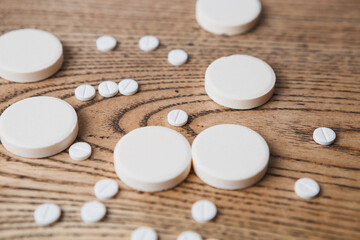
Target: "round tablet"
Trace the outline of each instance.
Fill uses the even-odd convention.
[[[45,79],[57,72],[61,68],[63,61],[63,50],[62,45],[58,38],[48,32],[35,29],[19,29],[6,33],[0,37],[0,76],[5,79],[16,82],[33,82]]]
[[[102,179],[97,182],[94,187],[94,191],[95,195],[97,198],[102,200],[111,198],[115,196],[118,193],[119,187],[116,181],[115,181],[111,179]]]
[[[100,83],[98,87],[99,94],[104,97],[107,98],[115,96],[118,92],[119,91],[118,86],[115,82],[111,81],[105,81],[101,83]]]
[[[240,189],[248,187],[256,183],[265,175],[269,160],[269,148],[266,142],[258,133],[246,127],[232,124],[224,124],[211,127],[201,132],[195,139],[192,146],[192,153],[194,170],[198,177],[206,183],[214,187],[224,189]]]
[[[191,166],[191,154],[190,145],[186,138],[179,133],[171,129],[158,126],[150,126],[148,127],[138,128],[123,136],[117,144],[114,151],[114,160],[115,170],[119,178],[127,185],[137,190],[148,192],[160,191],[172,188],[182,182],[188,176]]]
[[[238,109],[250,109],[261,105],[267,102],[273,94],[276,78],[274,71],[267,63],[258,58],[246,55],[232,55],[230,56],[220,58],[211,63],[207,69],[205,75],[205,89],[210,98],[220,105],[231,108]]]
[[[38,206],[34,212],[34,219],[37,224],[41,226],[46,226],[50,225],[58,220],[61,214],[61,211],[59,206],[55,204],[51,203],[45,203],[39,206]]]
[[[316,128],[313,134],[313,138],[315,142],[321,145],[328,145],[332,144],[335,140],[336,138],[336,134],[332,129],[325,127]]]
[[[214,203],[211,202],[207,200],[200,200],[193,204],[192,209],[192,216],[194,220],[200,223],[205,223],[211,220],[215,217],[217,213],[217,209]]]
[[[84,204],[81,209],[81,217],[83,222],[88,223],[92,223],[97,222],[104,218],[104,217],[106,213],[106,207],[101,202],[95,201],[91,201]]]
[[[182,126],[186,124],[188,120],[188,115],[185,111],[178,109],[177,109],[169,112],[167,117],[168,119],[168,123],[174,126]]]
[[[234,35],[243,33],[249,30],[256,25],[259,19],[261,12],[261,1],[259,0],[198,0],[196,4],[196,19],[200,26],[206,30],[212,33],[217,34]]]
[[[97,38],[96,42],[96,46],[99,51],[105,52],[110,51],[116,47],[117,42],[115,38],[111,36],[107,35],[105,35],[98,38]]]
[[[31,158],[39,158],[51,156],[64,150],[75,140],[78,132],[78,119],[75,111],[71,105],[61,99],[45,96],[33,97],[22,100],[13,104],[4,111],[0,120],[0,130],[2,143],[7,150],[16,155]]]
[[[182,232],[177,238],[177,240],[202,240],[202,239],[201,235],[195,232],[189,231],[184,231],[186,232]]]
[[[188,59],[188,55],[184,50],[180,49],[173,49],[175,50],[171,50],[168,54],[168,62],[173,65],[177,66],[179,65],[183,65],[187,60]]]
[[[310,178],[300,178],[302,179],[298,179],[295,184],[295,190],[296,194],[302,198],[306,199],[310,199],[318,195],[320,191],[320,187],[318,183],[314,180]]]
[[[148,35],[140,38],[139,43],[139,48],[143,51],[147,52],[155,50],[159,45],[159,39],[154,36]]]
[[[131,79],[125,79],[121,81],[120,81],[118,86],[119,90],[119,92],[123,95],[127,96],[135,94],[138,90],[138,84],[135,80]]]
[[[72,144],[70,148],[69,149],[69,154],[72,160],[81,161],[86,159],[89,158],[92,152],[91,146],[88,143],[84,142],[78,142],[73,144]]]
[[[86,84],[78,86],[75,90],[75,96],[78,100],[83,101],[88,101],[94,98],[96,94],[96,91],[94,87],[90,85]]]
[[[149,227],[139,227],[132,232],[131,236],[131,240],[157,240],[158,238],[157,234],[154,229],[153,229]]]

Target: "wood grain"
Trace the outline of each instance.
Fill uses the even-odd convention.
[[[218,238],[222,240],[257,239],[360,239],[360,141],[360,0],[263,0],[264,9],[261,21],[253,31],[244,35],[231,37],[213,35],[202,30],[197,24],[194,17],[195,0],[75,0],[71,1],[31,0],[0,0],[0,34],[19,28],[38,28],[52,32],[62,41],[66,59],[61,70],[49,80],[28,84],[15,84],[0,78],[0,113],[16,101],[32,96],[45,95],[58,97],[70,103],[77,111],[80,123],[79,140],[91,143],[94,152],[89,160],[78,162],[70,160],[67,151],[47,159],[26,159],[12,155],[0,145],[0,239],[128,239],[134,228],[145,225],[156,229],[161,240],[174,239],[181,232],[187,230],[198,231],[205,238]],[[271,151],[271,160],[267,176],[254,187],[239,191],[218,190],[206,185],[192,172],[184,183],[172,190],[158,193],[143,193],[132,190],[118,180],[113,167],[112,152],[116,143],[123,135],[136,128],[149,125],[169,126],[166,121],[167,112],[178,107],[189,113],[189,122],[185,127],[175,128],[191,142],[198,133],[211,126],[222,123],[240,124],[256,130],[268,141]],[[239,111],[221,107],[209,99],[204,90],[204,73],[207,66],[217,58],[236,53],[250,54],[267,61],[277,73],[277,83],[274,97],[266,104],[253,110]],[[94,200],[93,184],[104,177],[117,179],[122,189],[116,198],[104,201],[109,211],[104,221],[91,225],[80,221],[80,207],[87,201]],[[140,92],[133,96],[119,96],[104,100],[99,94],[92,102],[81,102],[75,99],[74,90],[81,82],[96,86],[103,80],[119,81],[124,78],[134,78],[140,83]],[[48,228],[38,227],[33,221],[33,210],[42,202],[53,202],[61,206],[63,213],[59,222]],[[192,220],[190,210],[192,203],[200,199],[209,199],[218,205],[219,214],[215,221],[205,224],[197,224]],[[306,201],[297,197],[293,190],[295,181],[302,177],[311,177],[321,184],[321,194],[317,198]],[[338,136],[334,144],[326,147],[315,144],[312,139],[312,131],[318,126],[327,126],[335,130]],[[119,42],[117,50],[107,53],[98,52],[95,47],[95,39],[102,34],[112,34]],[[157,35],[161,42],[159,49],[148,54],[138,50],[138,38],[145,34]],[[183,48],[191,57],[186,65],[175,67],[167,64],[167,53],[174,48]]]

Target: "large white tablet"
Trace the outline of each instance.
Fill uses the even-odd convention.
[[[264,61],[258,58],[247,55],[230,55],[232,56],[223,57],[216,60],[210,64],[205,73],[205,89],[209,97],[217,103],[223,106],[236,109],[250,109],[261,105],[267,102],[273,94],[276,80],[276,76],[272,68]]]
[[[169,128],[157,126],[150,126],[136,129],[123,136],[117,144],[114,151],[114,163],[116,172],[119,178],[127,185],[137,190],[148,192],[160,191],[172,188],[182,182],[188,176],[191,166],[191,154],[190,145],[186,138],[179,133]]]
[[[270,152],[267,143],[258,133],[246,127],[232,124],[224,124],[211,127],[201,132],[195,139],[192,145],[192,153],[194,170],[198,177],[206,183],[214,187],[224,189],[240,189],[248,187],[256,183],[265,175],[268,165]]]
[[[33,82],[45,79],[51,76],[61,68],[63,61],[63,50],[62,45],[58,38],[48,32],[35,29],[19,29],[6,33],[0,37],[0,76],[5,79],[16,82]]]
[[[0,119],[0,136],[3,146],[10,152],[19,156],[31,158],[39,158],[51,156],[64,150],[75,140],[78,132],[78,120],[77,115],[73,107],[66,102],[57,98],[44,96],[33,97],[22,100],[13,104],[4,111]]]

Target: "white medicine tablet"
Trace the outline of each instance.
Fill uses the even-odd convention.
[[[119,92],[123,95],[127,96],[135,94],[138,90],[138,84],[135,80],[131,79],[125,79],[121,81],[120,81],[118,86],[119,90]]]
[[[169,112],[167,117],[168,119],[169,124],[173,125],[174,126],[182,126],[186,124],[188,120],[188,115],[185,111],[178,109],[177,109]]]
[[[97,182],[94,187],[94,191],[95,195],[97,198],[102,200],[111,198],[115,196],[118,193],[119,187],[116,181],[111,179],[102,179]]]
[[[70,146],[69,151],[70,158],[77,161],[81,161],[89,158],[92,152],[91,146],[87,143],[85,142],[79,142],[72,144],[71,147]]]
[[[267,63],[258,58],[246,55],[232,55],[230,56],[220,58],[211,63],[207,69],[205,75],[205,90],[210,98],[217,103],[223,106],[236,109],[250,109],[261,105],[267,102],[273,94],[276,78],[274,71]]]
[[[202,240],[202,239],[201,235],[195,232],[191,231],[184,231],[186,232],[182,232],[177,238],[177,240]]]
[[[304,199],[310,199],[318,195],[320,191],[320,187],[318,183],[314,180],[310,178],[300,178],[302,179],[298,179],[295,184],[295,191],[298,196]]]
[[[139,47],[142,51],[147,52],[155,50],[159,45],[159,39],[156,37],[151,35],[147,35],[140,38],[139,43]]]
[[[217,212],[217,208],[216,208],[215,204],[207,200],[198,200],[192,207],[192,216],[194,220],[200,223],[205,223],[212,220],[216,216]]]
[[[13,104],[5,110],[1,116],[0,125],[1,140],[4,147],[10,152],[19,156],[31,158],[39,158],[51,156],[64,150],[74,141],[77,136],[78,130],[78,120],[77,115],[73,107],[66,102],[57,98],[44,96],[33,97],[22,100]]]
[[[150,126],[136,129],[122,137],[117,144],[114,151],[114,160],[115,170],[119,178],[127,185],[137,190],[148,192],[160,191],[172,188],[182,182],[189,174],[191,166],[191,155],[190,144],[184,136],[177,132],[168,128],[157,126]]]
[[[173,49],[175,50],[171,50],[168,54],[168,62],[173,65],[177,66],[182,65],[188,60],[188,55],[184,50],[180,49]]]
[[[111,36],[107,35],[105,35],[98,38],[97,38],[96,42],[96,46],[99,51],[105,52],[110,51],[116,47],[117,42],[115,38]]]
[[[315,142],[321,145],[328,145],[332,144],[335,140],[336,138],[336,134],[332,129],[325,127],[316,128],[313,134],[313,138]]]
[[[149,227],[139,227],[132,232],[131,236],[131,240],[157,240],[158,238],[157,234],[154,229],[153,229]]]
[[[243,33],[249,30],[255,26],[259,19],[261,12],[261,0],[198,0],[196,4],[196,19],[200,26],[206,30],[212,33],[217,34],[234,35]]]
[[[83,101],[88,101],[94,98],[96,94],[96,91],[94,87],[90,85],[86,84],[78,86],[75,90],[75,96],[78,100]]]
[[[34,212],[34,219],[37,224],[41,226],[46,226],[50,225],[58,220],[61,214],[61,210],[59,206],[55,204],[51,203],[45,203],[39,206],[38,206]]]
[[[58,38],[48,32],[35,29],[19,29],[6,33],[0,37],[0,77],[15,82],[34,82],[45,79],[51,76],[61,68],[63,61],[63,50],[62,45]]]
[[[99,94],[104,97],[107,98],[115,96],[118,92],[119,91],[118,86],[115,82],[111,81],[105,81],[101,83],[100,83],[98,87]]]
[[[211,186],[222,189],[241,189],[251,186],[256,183],[265,175],[268,165],[270,153],[269,148],[265,140],[256,132],[246,127],[232,124],[223,124],[211,127],[201,132],[194,140],[192,146],[192,150],[193,164],[195,172],[200,179]]]
[[[94,223],[99,221],[104,218],[104,217],[106,213],[106,207],[101,202],[95,201],[91,201],[84,204],[81,209],[81,217],[83,222],[88,223]]]

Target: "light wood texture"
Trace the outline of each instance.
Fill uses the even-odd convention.
[[[13,103],[30,96],[45,95],[59,97],[72,105],[77,111],[80,123],[79,140],[91,143],[94,152],[89,160],[78,162],[72,161],[66,152],[44,159],[26,159],[12,155],[0,145],[0,239],[128,239],[133,229],[139,226],[152,226],[158,233],[161,240],[174,239],[181,231],[195,230],[205,238],[217,238],[222,240],[257,239],[360,239],[360,120],[360,0],[264,0],[263,18],[254,30],[244,35],[231,37],[215,36],[200,29],[194,18],[195,0],[111,0],[37,1],[0,0],[0,34],[19,28],[37,28],[49,31],[59,37],[64,46],[65,60],[63,67],[54,77],[37,83],[17,84],[0,79],[0,113]],[[214,124],[229,123],[241,124],[256,130],[267,140],[271,150],[270,166],[266,177],[254,187],[239,191],[218,190],[206,185],[192,172],[184,183],[172,190],[158,193],[143,193],[130,189],[119,180],[114,172],[112,152],[117,141],[126,133],[136,128],[149,125],[169,126],[166,120],[167,112],[179,107],[189,114],[189,123],[183,127],[171,127],[184,135],[191,142],[198,133]],[[221,107],[209,99],[204,90],[204,73],[207,66],[217,58],[236,53],[250,54],[267,61],[277,73],[277,83],[274,97],[266,104],[253,110],[239,111]],[[104,201],[108,211],[107,217],[98,224],[85,224],[80,221],[80,207],[87,201],[94,200],[93,185],[101,178],[117,179],[122,189],[116,198]],[[119,81],[124,78],[134,78],[140,83],[140,92],[133,96],[119,96],[104,100],[98,93],[94,101],[80,102],[74,96],[74,88],[85,82],[95,86],[104,80]],[[61,206],[63,213],[59,222],[48,228],[38,227],[33,220],[33,210],[43,202],[53,202]],[[219,213],[215,221],[200,225],[192,220],[190,210],[193,203],[200,199],[208,199],[217,204]],[[302,177],[311,177],[320,183],[322,189],[318,198],[302,201],[293,191],[295,181]],[[318,146],[312,139],[313,130],[320,126],[332,127],[339,136],[332,146]],[[95,45],[96,37],[111,33],[119,42],[116,50],[106,53],[97,51]],[[148,53],[140,52],[137,40],[144,34],[152,34],[160,39],[161,45],[158,50]],[[177,67],[167,64],[167,53],[174,48],[181,48],[187,51],[190,57],[187,64]]]

